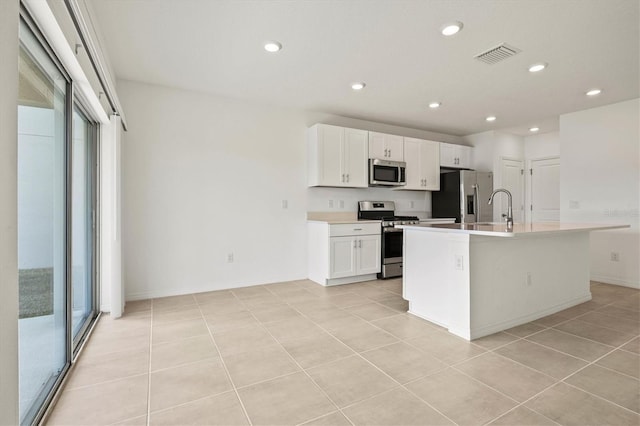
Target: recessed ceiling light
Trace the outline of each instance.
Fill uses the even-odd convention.
[[[529,67],[529,72],[535,73],[543,70],[547,67],[547,63],[536,63],[538,64],[534,64]]]
[[[601,89],[593,89],[586,92],[587,97],[588,96],[595,96],[601,93]]]
[[[429,108],[435,109],[440,107],[441,105],[441,103],[439,102],[433,102],[429,104]]]
[[[356,82],[351,85],[352,89],[358,91],[356,90],[361,90],[367,85],[363,82]]]
[[[276,41],[270,41],[266,43],[265,42],[264,49],[269,52],[274,53],[280,51],[282,48],[282,44]]]
[[[528,130],[531,132],[537,132],[539,131],[539,127],[532,127]]]
[[[488,116],[487,118],[486,116],[486,121],[491,122],[495,121],[498,118],[495,116]]]
[[[457,33],[463,28],[463,24],[459,21],[455,21],[444,25],[441,29],[441,33],[446,36],[451,36]]]

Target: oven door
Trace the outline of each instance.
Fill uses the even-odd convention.
[[[391,227],[389,228],[383,228],[382,241],[382,260],[383,264],[397,263],[402,262],[403,250],[403,229]]]

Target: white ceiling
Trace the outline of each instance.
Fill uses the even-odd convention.
[[[288,107],[292,107],[456,135],[466,135],[494,129],[505,129],[518,134],[528,134],[527,128],[539,124],[542,132],[557,129],[558,115],[639,97],[640,25],[639,0],[236,0],[89,0],[117,77]],[[478,61],[474,56],[505,41],[523,52],[492,66]],[[441,36],[440,27],[453,19],[464,23],[463,31],[452,37]],[[278,40],[284,48],[274,55],[262,49],[266,40]],[[531,63],[548,62],[548,69],[536,74],[527,72]],[[365,81],[367,86],[361,93],[350,90],[351,82]],[[591,99],[583,94],[595,86],[604,92]],[[436,99],[443,107],[433,111],[426,106]],[[491,124],[483,119],[490,114],[499,118]]]

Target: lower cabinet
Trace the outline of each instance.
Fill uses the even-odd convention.
[[[338,278],[376,273],[380,272],[381,243],[381,239],[380,235],[364,235],[362,236],[353,236],[331,237],[329,245],[330,260],[329,265],[329,278]]]
[[[373,223],[332,224],[325,222],[308,222],[309,240],[308,255],[309,279],[323,285],[331,285],[370,280],[375,279],[380,270],[381,264],[381,230],[379,222]]]

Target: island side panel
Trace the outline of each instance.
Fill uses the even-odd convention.
[[[459,234],[427,232],[420,230],[405,229],[403,244],[403,298],[409,301],[409,312],[417,316],[449,329],[451,323],[460,324],[466,324],[466,329],[470,330],[470,305],[468,255],[469,235]],[[460,256],[462,261],[461,269],[456,269],[456,256]]]
[[[471,236],[470,247],[471,297],[471,338],[474,339],[537,319],[591,299],[589,273],[589,232],[569,232],[564,233],[516,238],[500,238],[477,236]],[[451,328],[452,333],[461,334]]]

